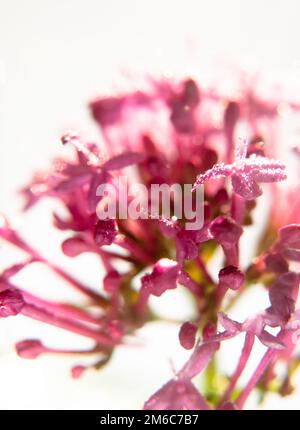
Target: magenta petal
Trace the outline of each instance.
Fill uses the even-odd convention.
[[[250,177],[250,175],[243,174],[239,173],[241,174],[232,175],[231,182],[232,180],[232,185],[235,192],[242,197],[247,200],[251,200],[255,199],[261,195],[262,191],[258,184]]]
[[[274,336],[265,330],[262,330],[260,334],[257,336],[261,342],[262,343],[269,348],[280,349],[284,349],[287,347],[286,346],[278,337]]]
[[[179,337],[180,343],[183,347],[184,348],[188,350],[192,349],[194,346],[196,337],[197,329],[198,328],[196,324],[193,324],[189,322],[185,322],[181,327],[179,333]]]
[[[232,167],[230,166],[225,165],[224,163],[220,163],[215,165],[204,173],[199,175],[198,176],[194,185],[193,188],[194,190],[197,186],[205,184],[207,181],[221,178],[231,176],[232,171]]]
[[[203,397],[189,380],[171,380],[153,395],[150,398],[144,405],[144,409],[149,410],[208,410],[210,408]]]
[[[296,224],[292,224],[284,227],[279,230],[279,241],[275,248],[287,259],[294,261],[300,261],[300,225]]]
[[[108,172],[102,171],[101,173],[97,173],[93,175],[90,182],[88,195],[87,200],[89,213],[91,214],[95,213],[97,205],[101,197],[97,195],[97,191],[98,187],[102,184],[106,184],[110,182],[111,178],[110,174]]]
[[[299,285],[299,275],[293,272],[287,272],[279,277],[275,283],[271,287],[269,291],[269,295],[272,307],[273,312],[284,320],[286,321],[291,315],[295,308],[295,304],[297,297]]]
[[[113,157],[102,165],[102,168],[108,171],[114,170],[118,170],[129,166],[135,164],[137,164],[141,162],[145,159],[145,155],[141,154],[142,153],[130,152],[126,152],[119,155]]]
[[[300,225],[298,224],[292,224],[281,228],[279,231],[279,236],[280,244],[283,245],[290,247],[294,249],[300,249]]]
[[[177,259],[179,263],[183,263],[184,260],[190,260],[196,258],[198,254],[199,250],[197,245],[193,239],[188,233],[183,230],[177,235],[176,240],[176,259]]]
[[[265,264],[267,269],[276,273],[284,273],[288,271],[288,267],[289,267],[287,262],[281,254],[276,252],[272,252],[272,253],[267,254],[264,259]]]
[[[218,320],[225,330],[231,333],[238,333],[242,331],[242,324],[229,318],[228,316],[223,313],[219,313],[218,318]]]
[[[1,292],[0,293],[0,317],[5,317],[14,316],[20,313],[25,303],[22,294],[18,290],[14,289],[8,289]]]
[[[300,262],[300,249],[285,249],[283,250],[282,251],[282,256],[288,260],[299,262]]]

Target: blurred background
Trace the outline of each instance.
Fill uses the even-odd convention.
[[[87,139],[100,139],[97,130],[89,115],[86,102],[98,95],[120,89],[126,80],[132,80],[144,74],[196,74],[204,79],[217,74],[222,80],[222,70],[232,67],[260,70],[272,80],[283,80],[300,95],[300,29],[299,22],[300,4],[298,0],[205,0],[26,0],[0,0],[0,180],[1,186],[0,211],[10,216],[16,224],[21,226],[25,235],[42,248],[43,252],[58,260],[57,249],[59,238],[49,234],[49,212],[45,206],[41,212],[24,217],[17,212],[21,204],[16,191],[31,178],[32,172],[48,166],[52,157],[62,152],[58,137],[68,128],[75,128]],[[32,361],[21,360],[14,354],[13,347],[14,341],[26,337],[36,337],[44,339],[56,346],[83,345],[82,340],[60,331],[26,320],[23,316],[0,321],[0,408],[69,408],[122,409],[141,408],[144,401],[172,375],[171,359],[176,368],[188,356],[178,345],[178,326],[170,324],[151,324],[139,333],[139,345],[120,348],[109,365],[100,372],[90,371],[77,381],[71,379],[69,369],[75,357],[45,357]],[[36,291],[45,291],[48,298],[69,298],[68,293],[48,274],[37,271],[38,275],[29,272],[23,282]],[[96,262],[80,256],[75,267],[65,261],[71,270],[93,282]],[[296,390],[295,395],[283,400],[271,395],[264,407],[275,408],[298,408],[300,393]],[[186,316],[188,305],[178,292],[173,307],[178,318],[178,308]],[[13,251],[0,247],[1,266],[14,260]],[[224,353],[222,366],[230,365],[231,348],[240,347],[234,340]],[[247,404],[249,408],[255,404],[253,397]],[[243,305],[249,313],[249,302]],[[254,290],[251,304],[256,300]],[[258,305],[263,309],[265,302]]]

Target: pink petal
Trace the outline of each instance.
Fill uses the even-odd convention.
[[[283,257],[284,257],[288,260],[300,262],[300,249],[284,249],[282,252]]]
[[[190,260],[193,259],[197,257],[199,251],[198,246],[190,235],[184,230],[183,229],[176,237],[176,258],[179,263],[183,263],[185,259],[186,260]]]
[[[142,162],[145,158],[144,154],[133,152],[125,152],[121,154],[113,157],[102,165],[102,168],[108,171],[114,170],[118,170],[129,166],[135,164]]]
[[[285,166],[284,164],[276,160],[263,157],[252,154],[247,160],[247,170],[249,170],[251,175],[255,181],[264,183],[277,182],[281,181],[286,179],[287,175],[286,176]]]
[[[279,238],[280,244],[295,249],[300,249],[300,225],[298,224],[292,224],[281,228],[279,231]]]
[[[262,194],[262,191],[257,183],[248,175],[239,173],[240,174],[234,174],[231,179],[233,188],[236,193],[242,197],[247,200],[252,200],[258,197]]]
[[[232,172],[232,166],[225,165],[224,163],[220,163],[222,164],[217,164],[212,167],[212,168],[208,170],[203,174],[198,175],[195,183],[194,184],[193,188],[194,190],[197,186],[202,185],[207,182],[207,181],[221,178],[230,176]]]
[[[99,185],[109,183],[111,179],[111,177],[108,172],[102,172],[98,174],[94,174],[91,179],[89,189],[87,200],[89,213],[91,214],[95,213],[97,205],[101,197],[97,195],[97,189]]]
[[[228,316],[223,313],[219,313],[218,316],[218,320],[225,330],[232,333],[238,333],[242,331],[242,324],[229,318]]]
[[[261,342],[263,344],[269,348],[280,349],[284,349],[287,347],[286,346],[278,337],[274,336],[265,330],[261,330],[263,331],[257,336]]]
[[[299,275],[293,272],[287,272],[279,277],[269,290],[269,295],[272,307],[273,312],[274,312],[285,321],[290,317],[292,313],[295,309],[295,303],[297,298],[299,285]]]
[[[288,267],[289,267],[287,262],[280,253],[275,252],[271,253],[270,253],[265,256],[264,260],[267,270],[272,271],[276,273],[284,273],[288,271]]]

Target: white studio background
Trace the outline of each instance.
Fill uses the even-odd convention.
[[[26,236],[42,246],[45,252],[51,253],[51,245],[55,245],[55,239],[47,235],[46,211],[25,221],[15,215],[20,203],[15,191],[28,181],[33,171],[48,166],[50,158],[60,153],[59,135],[67,128],[77,128],[85,138],[99,139],[96,128],[90,119],[86,106],[89,99],[102,92],[120,88],[121,75],[146,71],[150,73],[199,72],[207,73],[213,65],[220,68],[224,64],[255,64],[273,78],[280,76],[294,82],[300,93],[300,29],[299,22],[300,4],[298,0],[148,0],[0,0],[0,182],[1,186],[0,211],[12,216],[14,221],[26,227]],[[89,372],[77,381],[72,381],[68,373],[74,358],[47,357],[32,361],[18,359],[13,352],[13,341],[30,335],[43,338],[59,346],[68,345],[69,335],[27,320],[18,318],[0,322],[0,408],[70,408],[123,409],[140,408],[144,400],[172,375],[170,359],[180,364],[187,355],[179,349],[177,337],[178,327],[169,324],[153,325],[141,332],[140,340],[146,346],[121,348],[109,366],[100,372]],[[283,402],[275,396],[270,398],[266,406],[274,408],[296,407],[299,399],[297,392]],[[36,289],[46,288],[44,275],[32,280]],[[64,297],[59,288],[48,290],[51,298]],[[1,247],[1,261],[11,258]],[[86,268],[91,260],[84,259],[79,262]]]

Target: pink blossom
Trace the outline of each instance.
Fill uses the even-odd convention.
[[[258,184],[261,183],[267,183],[278,182],[286,179],[285,166],[277,160],[271,159],[254,154],[247,157],[247,142],[242,140],[236,145],[234,164],[226,164],[222,163],[214,165],[213,168],[198,176],[196,181],[194,187],[201,185],[212,179],[216,179],[224,177],[230,177],[233,189],[240,196],[247,200],[252,200],[258,197],[262,194],[262,191]]]
[[[224,94],[217,86],[207,87],[190,77],[182,79],[148,78],[142,87],[126,93],[100,97],[91,102],[90,110],[101,131],[102,145],[85,141],[76,132],[67,131],[60,140],[71,148],[61,147],[61,156],[54,161],[49,169],[34,174],[32,181],[21,190],[25,210],[29,210],[45,198],[55,199],[63,210],[51,214],[54,229],[60,230],[63,235],[60,247],[65,256],[81,264],[79,256],[86,253],[88,271],[88,253],[92,253],[103,275],[102,282],[90,285],[64,269],[62,260],[55,264],[21,235],[4,217],[0,216],[0,238],[16,248],[25,256],[0,273],[0,318],[17,315],[58,328],[57,335],[63,331],[87,338],[92,345],[84,350],[49,347],[40,340],[30,338],[17,342],[16,351],[21,358],[36,359],[43,354],[79,354],[83,361],[72,366],[70,375],[77,380],[90,369],[99,370],[109,362],[116,349],[134,343],[137,331],[150,322],[163,320],[152,305],[151,297],[158,299],[168,292],[171,307],[174,290],[181,285],[193,309],[188,321],[174,320],[178,327],[178,343],[191,354],[179,370],[174,370],[174,377],[157,390],[145,404],[145,409],[222,409],[242,409],[250,393],[259,386],[261,397],[268,393],[275,374],[277,386],[287,383],[276,371],[278,361],[283,362],[289,379],[295,360],[299,314],[297,307],[299,280],[296,263],[300,261],[300,233],[297,214],[297,185],[288,191],[283,199],[277,183],[287,178],[284,163],[276,158],[280,152],[277,129],[281,100],[272,94],[264,98],[251,80],[239,75],[238,91],[234,94]],[[167,216],[161,212],[146,219],[125,219],[118,214],[110,219],[98,219],[96,208],[107,201],[97,194],[98,185],[113,185],[118,192],[118,181],[126,172],[130,184],[141,183],[149,191],[152,185],[194,184],[194,188],[204,184],[204,223],[198,230],[188,230],[186,217],[176,217],[173,207]],[[47,268],[68,288],[73,288],[84,299],[77,303],[45,300],[43,282],[36,295],[22,280],[22,271],[30,267],[33,272],[36,263]],[[271,183],[271,216],[260,228],[261,235],[253,248],[249,249],[249,260],[246,265],[243,260],[241,241],[250,226],[255,230],[257,219],[254,210],[263,183]],[[266,309],[253,315],[246,314],[242,322],[231,319],[231,309],[249,289],[258,284],[262,286],[262,296],[269,301]],[[240,353],[232,354],[233,372],[226,376],[219,364],[224,342],[237,336],[244,338]],[[246,382],[240,379],[255,351],[254,345],[257,338],[266,351]],[[234,143],[240,124],[245,124],[246,138]],[[298,104],[284,100],[295,112],[300,110]],[[202,373],[205,384],[200,385],[193,380]],[[277,226],[281,227],[276,238]],[[85,361],[87,356],[94,360]]]

